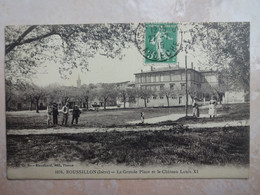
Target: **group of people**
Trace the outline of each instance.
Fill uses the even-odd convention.
[[[53,126],[58,125],[58,118],[59,112],[58,105],[55,103],[50,103],[48,107],[47,108],[47,116],[48,114],[47,122],[47,126],[49,127]],[[68,121],[69,117],[69,105],[67,102],[62,108],[61,110],[62,114],[62,127],[63,125],[67,126]],[[71,123],[73,126],[74,120],[77,125],[78,123],[78,119],[80,116],[81,112],[78,106],[76,104],[73,108],[72,113],[72,119]]]
[[[208,113],[210,118],[215,118],[217,115],[217,111],[216,107],[217,105],[217,101],[213,99],[212,98],[209,102],[209,111]],[[193,110],[193,117],[197,118],[200,116],[199,103],[198,105],[197,100],[195,97],[192,104]]]
[[[210,118],[215,118],[217,115],[217,111],[216,107],[218,103],[217,102],[216,100],[212,99],[209,102],[209,111],[208,113]],[[193,99],[192,108],[193,106],[192,114],[194,118],[198,118],[200,115],[199,105],[197,101],[199,100],[196,98]],[[144,124],[144,118],[145,120],[144,114],[143,110],[142,112],[141,110],[141,124]]]
[[[59,112],[58,105],[55,103],[51,104],[51,102],[47,108],[47,112],[48,116],[47,121],[47,125],[48,127],[58,125],[58,118]],[[62,127],[63,125],[67,126],[68,121],[69,117],[69,105],[67,102],[62,108],[61,113],[62,111]],[[217,101],[213,99],[211,99],[209,103],[209,117],[212,118],[216,117],[217,115],[217,111],[216,107],[217,105]],[[81,112],[78,106],[76,104],[73,108],[72,113],[72,119],[71,123],[73,126],[74,120],[77,125],[78,123],[78,119],[80,116]],[[197,98],[194,98],[192,105],[193,109],[193,117],[198,118],[200,115],[199,105],[197,102]],[[144,123],[144,112],[141,112],[141,123]]]

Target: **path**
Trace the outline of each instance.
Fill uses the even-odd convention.
[[[237,120],[235,121],[230,121],[212,122],[202,123],[186,124],[183,126],[188,126],[190,128],[205,128],[220,127],[237,126],[249,126],[249,120]]]
[[[149,131],[168,130],[172,126],[163,125],[161,126],[148,126],[144,127],[140,126],[126,127],[104,128],[84,128],[86,129],[78,128],[71,128],[55,129],[51,128],[45,129],[35,129],[15,130],[7,130],[7,135],[34,135],[59,134],[80,133],[101,132],[106,132],[117,131],[121,132],[128,131]],[[213,122],[194,124],[186,124],[183,126],[187,126],[190,128],[206,128],[215,127],[236,126],[249,126],[249,120],[238,120],[236,121],[217,122]]]
[[[163,116],[151,118],[145,119],[145,123],[152,124],[160,122],[169,121],[169,120],[174,121],[178,120],[178,119],[183,117],[186,115],[182,114],[171,114],[169,115]],[[129,124],[136,124],[141,122],[141,120],[135,120],[137,121],[131,121],[127,123]],[[201,113],[200,118],[207,118],[208,116],[208,114],[202,114]]]

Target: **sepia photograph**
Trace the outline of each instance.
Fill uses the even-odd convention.
[[[125,23],[9,26],[5,26],[5,86],[7,161],[7,175],[9,179],[95,179],[172,178],[248,178],[249,167],[250,123],[250,22],[217,22],[215,23]]]

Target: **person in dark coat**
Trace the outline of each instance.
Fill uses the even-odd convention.
[[[76,104],[73,109],[72,113],[73,117],[72,115],[72,120],[71,124],[73,124],[75,118],[75,123],[78,124],[78,119],[81,113],[81,111],[80,111],[78,106]]]
[[[58,110],[58,106],[55,102],[53,105],[53,112],[52,110],[53,118],[53,124],[56,125],[58,124],[58,117],[59,113]]]
[[[193,117],[198,118],[200,114],[199,110],[199,106],[197,102],[198,99],[196,98],[195,97],[192,104],[193,110]]]
[[[62,110],[63,114],[62,125],[65,124],[63,125],[67,126],[68,117],[69,113],[69,105],[67,102],[65,106],[63,106]]]

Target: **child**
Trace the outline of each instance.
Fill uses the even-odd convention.
[[[144,112],[141,112],[141,122],[143,125],[144,121]]]

